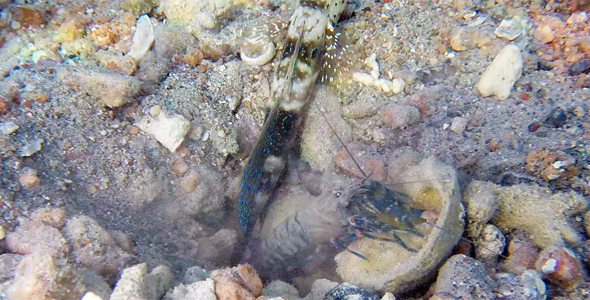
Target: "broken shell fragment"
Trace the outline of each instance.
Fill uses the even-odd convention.
[[[151,47],[154,39],[153,27],[149,18],[147,15],[143,15],[138,18],[136,25],[136,29],[133,37],[131,49],[127,55],[133,57],[138,63]]]
[[[416,183],[404,187],[403,192],[409,196],[412,208],[435,210],[439,215],[435,224],[423,223],[416,225],[416,230],[425,236],[424,238],[411,235],[400,235],[406,244],[414,249],[418,249],[417,253],[412,253],[405,250],[399,244],[391,242],[382,242],[366,238],[362,238],[352,243],[349,247],[353,250],[367,257],[366,261],[347,251],[342,252],[335,257],[337,265],[337,274],[345,281],[368,290],[377,290],[385,292],[397,293],[410,290],[427,279],[450,253],[459,240],[464,230],[464,223],[463,218],[464,210],[461,204],[461,195],[455,170],[451,167],[443,164],[435,158],[431,157],[424,160],[419,164],[409,168],[405,175],[408,180]]]

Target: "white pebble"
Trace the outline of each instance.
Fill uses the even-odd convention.
[[[19,127],[19,126],[12,122],[8,121],[6,122],[4,122],[0,123],[0,134],[7,135],[9,135],[13,133],[20,128]]]
[[[352,75],[353,80],[361,83],[366,86],[371,86],[375,85],[375,80],[370,74],[361,72],[354,72]]]
[[[511,41],[522,35],[524,31],[520,18],[515,17],[515,18],[508,20],[504,19],[500,24],[494,31],[495,35],[506,40]]]
[[[168,117],[163,111],[154,118],[145,118],[135,125],[143,131],[154,136],[158,142],[159,142],[173,153],[181,145],[190,129],[190,122],[181,115],[177,115]]]
[[[215,18],[210,12],[204,11],[202,11],[197,14],[197,21],[198,19],[200,25],[205,29],[214,29],[215,27]]]
[[[153,27],[149,18],[147,15],[143,15],[138,18],[136,25],[136,29],[133,36],[131,49],[126,55],[133,57],[138,63],[145,54],[151,48],[154,38]]]
[[[499,100],[504,100],[508,98],[515,83],[521,77],[524,64],[523,57],[520,48],[513,44],[509,44],[502,49],[482,75],[477,85],[478,90],[482,96],[487,97],[493,95]]]
[[[28,141],[24,146],[17,151],[17,155],[21,157],[28,157],[40,151],[42,148],[43,139],[35,139]]]
[[[544,263],[541,269],[544,274],[546,275],[553,274],[556,270],[557,264],[557,260],[552,258],[550,258]]]
[[[462,134],[465,130],[467,125],[468,120],[466,118],[460,117],[455,117],[452,121],[450,126],[450,130],[458,134]]]
[[[378,79],[380,74],[379,64],[378,63],[376,59],[376,53],[374,53],[365,59],[364,63],[367,67],[371,69],[371,73],[370,71],[371,76],[375,79]]]

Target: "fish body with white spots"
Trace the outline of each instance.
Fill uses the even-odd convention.
[[[346,0],[301,0],[288,23],[276,23],[259,27],[248,34],[246,43],[253,47],[264,48],[270,39],[286,35],[281,56],[276,68],[271,86],[270,110],[258,141],[246,164],[242,174],[238,197],[240,232],[240,239],[232,258],[234,264],[240,260],[253,228],[275,187],[286,165],[286,153],[295,146],[294,141],[303,116],[304,109],[310,98],[319,76],[322,81],[331,81],[334,75],[347,69],[347,60],[340,60],[346,48],[339,40],[340,33],[336,32],[334,25],[338,20],[346,4]]]

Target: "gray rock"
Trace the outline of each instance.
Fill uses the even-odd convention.
[[[511,273],[499,273],[495,275],[495,280],[498,285],[495,291],[498,299],[525,300],[542,300],[546,299],[546,286],[538,272],[530,270],[519,276]]]
[[[440,269],[436,284],[435,295],[441,295],[467,299],[496,299],[493,290],[493,282],[486,274],[486,268],[482,263],[470,257],[460,254],[451,257],[447,261]]]
[[[360,288],[345,282],[345,283],[340,284],[329,291],[324,298],[324,300],[377,300],[380,298],[375,295],[371,293]]]
[[[178,26],[168,25],[160,25],[154,28],[154,41],[153,48],[157,56],[170,60],[169,59],[174,55],[184,55],[188,47],[196,47],[198,43],[195,37]]]

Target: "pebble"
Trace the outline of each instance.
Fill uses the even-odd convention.
[[[71,251],[70,250],[69,246],[60,232],[55,228],[44,224],[38,221],[30,220],[16,227],[15,231],[9,233],[6,238],[6,249],[14,253],[25,255],[35,253],[43,255],[49,255],[53,257],[62,257]]]
[[[137,20],[136,24],[136,28],[132,39],[132,43],[131,48],[126,55],[132,57],[137,62],[139,62],[151,47],[154,40],[154,32],[152,24],[149,17],[146,15],[141,15]]]
[[[555,38],[555,36],[552,29],[549,25],[539,25],[535,30],[533,34],[534,38],[546,44],[552,42]]]
[[[199,281],[188,284],[181,284],[175,287],[166,294],[163,299],[166,300],[217,300],[215,292],[215,285],[212,279],[208,278],[202,281]]]
[[[23,169],[22,173],[19,177],[19,182],[23,187],[28,189],[31,188],[36,187],[40,185],[40,180],[38,176],[37,175],[37,171],[31,168],[27,168],[29,167]]]
[[[420,121],[420,112],[416,107],[408,105],[393,104],[385,107],[380,110],[381,119],[385,126],[392,129],[398,129],[407,127],[417,123]]]
[[[450,34],[449,41],[451,48],[455,51],[465,51],[477,48],[477,42],[481,40],[482,35],[477,28],[473,27],[459,26],[452,30]]]
[[[5,135],[9,135],[15,132],[19,129],[19,126],[14,123],[10,121],[5,121],[7,122],[0,122],[0,134]]]
[[[450,130],[457,134],[462,134],[465,130],[467,126],[468,120],[468,119],[461,117],[454,117],[452,121],[450,126]]]
[[[483,229],[478,240],[475,244],[476,245],[475,252],[475,257],[479,260],[483,262],[489,267],[495,267],[497,264],[499,255],[503,252],[506,245],[506,240],[504,236],[500,230],[494,225],[488,224]]]
[[[43,24],[43,18],[40,12],[30,7],[13,5],[9,7],[10,16],[13,22],[19,25],[17,26],[13,26],[13,29],[17,29],[21,27],[28,28],[37,27]]]
[[[189,169],[189,167],[182,157],[173,162],[173,171],[176,177],[182,177]]]
[[[125,300],[132,299],[155,300],[160,299],[171,286],[172,282],[172,273],[169,267],[162,265],[155,268],[148,274],[148,268],[146,263],[143,263],[124,269],[119,280],[116,285],[110,298],[110,300]]]
[[[34,211],[31,215],[31,219],[41,222],[45,224],[53,227],[57,229],[61,229],[65,225],[66,221],[66,211],[62,208],[47,207],[43,207]]]
[[[99,296],[92,292],[88,292],[80,299],[83,300],[103,300],[103,298]]]
[[[58,43],[69,42],[75,40],[77,31],[78,31],[78,24],[76,20],[70,20],[66,22],[61,24],[58,29],[53,38],[54,41]]]
[[[137,66],[137,62],[132,57],[128,56],[124,56],[120,54],[107,51],[103,50],[99,50],[95,55],[95,59],[98,61],[100,66],[106,69],[122,74],[126,75],[130,75],[134,73]]]
[[[486,278],[487,272],[485,266],[480,262],[470,257],[461,254],[457,254],[449,258],[444,265],[440,268],[435,288],[435,295],[450,296],[454,299],[496,299],[491,281]]]
[[[156,106],[152,106],[149,110],[150,115],[155,117],[156,116],[161,112],[161,106],[159,105],[154,105]]]
[[[145,118],[135,125],[143,131],[154,136],[161,144],[172,152],[175,152],[177,148],[181,145],[190,129],[190,122],[181,115],[173,115],[169,117],[163,112],[162,112],[153,118]]]
[[[260,296],[262,293],[263,284],[254,268],[250,265],[239,265],[236,267],[217,270],[212,271],[210,277],[215,283],[215,292],[218,300],[253,300]]]
[[[551,281],[567,290],[573,290],[584,281],[584,272],[580,261],[574,251],[568,248],[554,244],[547,247],[541,252],[536,263],[537,270],[541,272]]]
[[[551,127],[556,128],[557,128],[561,127],[565,125],[567,121],[567,115],[566,111],[561,108],[556,108],[551,112],[547,118],[546,118],[544,123]]]
[[[28,157],[40,151],[42,148],[43,139],[35,138],[34,139],[27,141],[27,142],[24,146],[17,150],[17,156],[24,157]]]
[[[18,266],[15,273],[13,284],[8,288],[7,293],[9,299],[18,300],[39,300],[50,299],[77,300],[81,298],[86,289],[81,280],[74,269],[66,262],[59,261],[58,265],[50,255],[31,254],[24,257]]]
[[[494,31],[495,35],[506,40],[511,41],[524,34],[524,29],[522,26],[522,22],[519,17],[515,17],[509,20],[504,19],[500,24]]]
[[[500,269],[506,272],[519,274],[527,270],[531,270],[535,268],[535,263],[539,255],[539,250],[523,233],[514,233],[508,247],[508,257],[503,260],[500,266]]]
[[[206,43],[202,44],[200,48],[202,52],[205,59],[210,59],[208,60],[216,61],[230,54],[230,46],[227,44],[204,44]]]
[[[499,273],[494,276],[498,285],[498,286],[495,290],[500,299],[523,300],[542,300],[546,299],[547,288],[539,273],[533,270],[525,271],[521,276],[509,273]]]
[[[577,75],[583,73],[588,73],[590,70],[590,58],[588,59],[582,59],[578,61],[571,64],[569,68],[569,74],[573,76],[573,75]]]
[[[521,77],[524,64],[523,56],[519,47],[513,44],[509,44],[503,48],[484,72],[481,77],[477,85],[477,89],[482,96],[487,97],[493,95],[499,100],[504,100],[508,98],[515,83]]]
[[[126,104],[135,102],[134,98],[140,91],[141,82],[135,76],[124,75],[93,68],[79,68],[70,70],[69,74],[64,74],[64,82],[72,86],[80,87],[85,92],[94,97],[98,98],[105,106],[113,108],[122,106]]]
[[[379,298],[374,294],[364,290],[358,287],[345,282],[345,283],[340,284],[329,291],[328,291],[323,300],[378,300]]]
[[[184,191],[189,193],[195,190],[196,187],[199,182],[199,177],[197,173],[192,171],[189,171],[188,173],[183,176],[180,180],[179,185]]]
[[[194,67],[198,66],[202,61],[204,56],[201,50],[200,50],[196,48],[189,47],[184,57],[184,60],[189,66]]]

